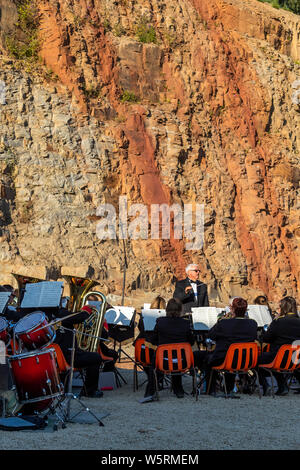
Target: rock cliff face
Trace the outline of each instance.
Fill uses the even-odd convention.
[[[297,92],[300,76],[300,21],[298,16],[252,0],[179,0],[175,2],[159,0],[79,0],[75,2],[37,0],[41,63],[30,69],[8,56],[4,40],[15,30],[18,17],[17,4],[11,0],[0,0],[2,45],[0,80],[5,86],[5,99],[1,101],[0,126],[1,201],[0,206],[1,268],[0,281],[11,282],[10,271],[43,270],[45,276],[60,276],[62,270],[73,270],[97,279],[104,292],[119,294],[123,280],[124,248],[127,255],[126,293],[132,299],[140,294],[147,302],[158,292],[167,297],[173,292],[174,277],[183,277],[187,262],[199,262],[202,278],[208,284],[212,301],[225,303],[230,295],[241,294],[251,301],[256,294],[264,293],[275,302],[285,293],[296,296],[299,285],[299,189],[300,97]],[[129,205],[142,202],[150,209],[151,204],[204,204],[204,250],[185,250],[185,240],[131,240],[100,240],[96,233],[100,204],[109,203],[118,209],[120,195],[127,196]],[[153,42],[142,42],[141,31],[151,34]]]

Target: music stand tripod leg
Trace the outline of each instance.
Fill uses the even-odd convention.
[[[76,416],[77,416],[84,410],[81,410],[74,415],[70,419],[70,414],[71,400],[73,399],[77,401],[81,406],[86,411],[97,420],[97,421],[100,426],[104,426],[104,425],[100,419],[87,407],[81,401],[72,391],[72,386],[74,366],[75,350],[75,344],[76,330],[74,329],[71,331],[73,332],[72,351],[71,355],[70,374],[68,386],[68,390],[67,394],[65,394],[67,401],[66,407],[67,407],[66,413],[66,417],[65,421],[68,422],[72,422]]]

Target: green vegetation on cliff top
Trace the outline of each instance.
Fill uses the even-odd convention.
[[[266,3],[270,3],[273,7],[278,9],[281,8],[292,12],[298,14],[300,14],[300,0],[258,0],[261,2]]]

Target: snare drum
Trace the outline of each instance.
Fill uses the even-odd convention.
[[[55,398],[63,395],[64,391],[63,385],[60,383],[57,368],[55,350],[52,348],[40,351],[34,351],[12,356],[8,359],[20,404],[25,405],[27,412],[42,411],[49,407]]]
[[[17,338],[21,340],[25,347],[30,351],[36,349],[42,349],[52,343],[53,343],[56,335],[54,328],[48,324],[45,314],[41,311],[37,311],[27,315],[21,319],[17,322],[14,328],[14,332]]]
[[[8,332],[8,323],[6,319],[2,317],[0,317],[0,340],[2,341],[7,345],[10,339],[10,336]]]

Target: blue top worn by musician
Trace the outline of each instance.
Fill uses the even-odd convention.
[[[177,281],[174,292],[173,297],[178,299],[182,302],[183,306],[183,313],[190,313],[192,307],[200,307],[209,306],[209,303],[207,289],[207,285],[199,280],[199,268],[197,264],[189,264],[186,268],[187,277],[183,280]]]

